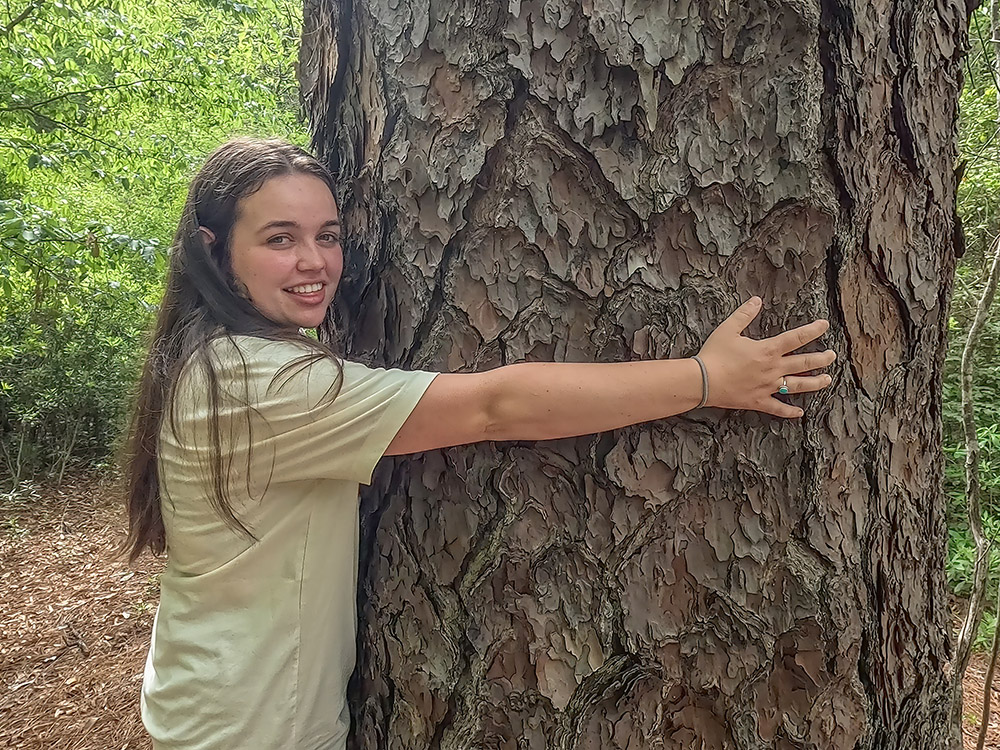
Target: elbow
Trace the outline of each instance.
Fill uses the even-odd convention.
[[[511,439],[511,419],[508,408],[504,403],[502,395],[494,392],[487,395],[482,406],[479,418],[480,425],[479,429],[485,441],[502,441]]]
[[[483,406],[481,411],[482,429],[485,440],[500,442],[501,441],[545,439],[538,429],[539,422],[544,420],[541,414],[533,413],[532,403],[540,410],[540,400],[532,397],[530,380],[527,379],[526,364],[517,364],[492,370],[488,386],[484,390]]]

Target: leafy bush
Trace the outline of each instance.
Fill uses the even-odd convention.
[[[1000,228],[1000,131],[997,124],[997,84],[992,67],[994,56],[988,8],[980,8],[973,14],[971,32],[972,43],[960,105],[959,137],[960,169],[964,174],[958,188],[958,209],[966,236],[967,252],[957,268],[949,325],[950,336],[943,376],[943,437],[945,465],[944,487],[948,502],[949,550],[946,573],[954,594],[965,597],[971,592],[974,551],[965,502],[965,441],[961,415],[960,367],[963,350],[980,295],[984,287],[994,240]],[[1000,545],[1000,435],[1000,317],[993,313],[987,321],[977,345],[974,369],[974,400],[981,454],[980,478],[985,533]],[[984,646],[992,637],[998,591],[996,577],[1000,570],[1000,554],[994,549],[990,564],[991,575],[987,590],[986,612],[975,645]]]
[[[11,33],[0,35],[0,100],[11,104],[0,109],[0,198],[19,198],[84,223],[94,218],[115,227],[117,232],[166,239],[171,233],[193,169],[212,148],[235,134],[270,134],[305,141],[293,71],[301,10],[280,0],[257,0],[252,4],[199,0],[57,0],[40,4],[25,0],[14,6],[36,6]],[[16,7],[8,15],[19,19]]]
[[[50,212],[29,207],[17,201],[0,201],[0,243],[4,251],[0,265],[0,447],[6,476],[15,484],[25,477],[46,472],[59,478],[72,463],[90,464],[104,460],[119,433],[139,362],[142,336],[153,308],[147,298],[155,293],[156,245],[108,232],[106,227],[92,226],[76,232]]]
[[[0,490],[27,478],[48,475],[59,478],[69,466],[102,464],[112,451],[127,409],[153,307],[160,295],[167,247],[193,170],[211,148],[236,134],[276,135],[301,143],[308,137],[301,122],[294,72],[301,8],[278,0],[55,0],[43,3],[17,0],[0,12],[0,101],[0,276]]]

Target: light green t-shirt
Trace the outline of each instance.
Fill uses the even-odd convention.
[[[206,381],[200,368],[188,367],[176,389],[179,417],[176,436],[166,415],[160,445],[161,502],[167,538],[167,565],[160,578],[160,601],[142,687],[142,718],[158,750],[338,750],[344,747],[350,724],[345,691],[355,663],[359,483],[369,483],[375,465],[436,374],[373,369],[345,361],[341,391],[331,400],[330,387],[336,383],[337,365],[327,360],[282,370],[309,352],[302,345],[238,336],[234,347],[225,339],[213,344],[224,397],[220,406],[220,440],[227,460],[232,506],[257,541],[228,526],[210,504],[208,464],[213,437],[209,429]]]

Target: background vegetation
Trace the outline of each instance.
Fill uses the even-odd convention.
[[[976,551],[966,520],[965,491],[965,440],[961,417],[960,366],[968,331],[981,296],[1000,230],[1000,86],[997,57],[991,39],[990,4],[974,12],[970,33],[972,42],[960,104],[959,173],[963,175],[959,187],[959,212],[965,233],[966,251],[958,266],[949,324],[950,336],[944,375],[944,421],[945,491],[949,501],[949,539],[948,580],[956,596],[964,597],[970,593]],[[984,531],[989,538],[1000,540],[1000,358],[1000,316],[992,312],[979,340],[975,361],[974,401],[981,453],[981,475]],[[1000,556],[992,554],[985,615],[976,643],[977,647],[986,647],[996,625],[997,588]]]
[[[268,134],[306,143],[293,72],[300,24],[300,5],[291,0],[93,0],[21,0],[0,11],[0,490],[10,495],[27,480],[61,479],[66,470],[104,468],[114,453],[142,349],[142,338],[159,295],[167,249],[192,171],[210,149],[235,134]],[[946,491],[950,500],[949,580],[957,596],[968,594],[975,551],[964,518],[964,439],[960,420],[959,361],[1000,225],[1000,133],[994,53],[990,44],[990,19],[982,9],[973,16],[973,48],[961,103],[960,149],[964,167],[959,209],[969,246],[956,280],[945,380]],[[978,347],[976,401],[982,447],[985,526],[991,537],[1000,534],[1000,316],[994,314]],[[996,623],[997,583],[993,575],[981,645]]]
[[[10,490],[27,477],[51,476],[59,480],[68,468],[101,466],[113,453],[137,370],[144,334],[159,296],[167,249],[191,174],[209,150],[235,134],[277,135],[302,143],[308,138],[300,116],[294,69],[302,8],[292,0],[253,0],[253,6],[232,0],[23,0],[0,13],[0,271],[0,489]]]

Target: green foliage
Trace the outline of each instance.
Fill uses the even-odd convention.
[[[965,175],[959,185],[959,212],[966,236],[967,252],[957,270],[949,327],[950,336],[943,377],[945,475],[943,484],[948,498],[949,550],[946,575],[954,594],[966,597],[971,591],[975,549],[966,519],[965,492],[965,440],[961,417],[960,367],[962,354],[979,299],[984,288],[994,240],[1000,231],[1000,125],[998,85],[993,69],[994,58],[988,9],[982,8],[973,14],[971,30],[972,45],[960,106],[959,149]],[[980,450],[980,476],[985,534],[1000,543],[1000,390],[1000,316],[991,314],[977,343],[974,367],[974,400]],[[998,592],[997,575],[1000,571],[1000,557],[995,549],[990,562],[991,577],[987,589],[986,613],[975,646],[984,648],[992,637]]]
[[[1000,425],[994,422],[982,424],[977,429],[980,452],[980,497],[981,503],[989,515],[996,515],[1000,524]],[[944,489],[949,503],[949,513],[956,517],[965,513],[965,466],[966,452],[963,438],[958,444],[948,444],[944,445],[945,463]]]
[[[975,563],[975,547],[971,536],[965,528],[956,526],[949,529],[949,556],[950,562],[947,572],[949,585],[956,596],[967,597],[972,593],[972,576]],[[1000,570],[1000,559],[995,554],[991,554],[989,569],[991,584],[987,593],[990,599],[994,601],[997,591],[995,577]],[[988,537],[1000,539],[1000,520],[990,516],[986,523],[984,530]]]
[[[168,238],[193,168],[212,147],[236,134],[275,134],[303,141],[293,69],[300,23],[297,7],[278,0],[257,0],[253,6],[233,1],[181,0],[58,0],[32,5],[36,0],[22,0],[21,9],[35,9],[16,26],[16,33],[0,35],[0,159],[4,164],[0,198],[18,197],[69,216],[99,219],[130,235]],[[13,7],[7,15],[7,26],[20,15]]]
[[[965,84],[960,99],[959,141],[960,158],[965,173],[958,187],[959,210],[967,240],[969,255],[963,272],[977,276],[988,247],[1000,228],[1000,126],[997,85],[993,68],[994,54],[989,42],[991,35],[988,9],[981,8],[973,14],[971,30],[972,47],[968,58]]]
[[[96,225],[77,232],[50,211],[29,210],[18,201],[0,201],[0,242],[4,251],[0,265],[2,323],[0,327],[0,457],[13,483],[47,469],[60,478],[72,461],[92,463],[103,460],[121,429],[123,417],[138,366],[142,335],[153,307],[147,299],[151,287],[148,278],[159,264],[155,243],[135,240]]]
[[[300,143],[305,142],[293,69],[300,25],[300,7],[282,0],[146,0],[18,0],[0,13],[0,274],[0,489],[37,474],[59,477],[68,466],[105,462],[120,432],[142,353],[142,339],[161,291],[165,257],[191,174],[210,149],[236,134],[278,135]]]

